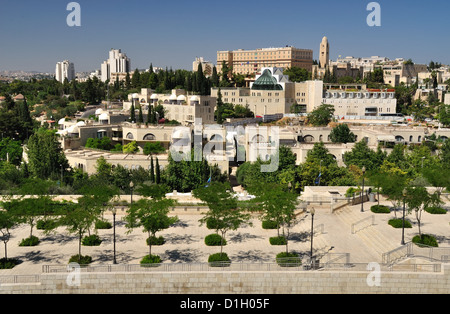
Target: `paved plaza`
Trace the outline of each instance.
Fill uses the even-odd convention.
[[[381,262],[382,254],[401,246],[402,230],[391,227],[387,222],[394,217],[394,213],[386,214],[375,214],[370,211],[370,206],[377,203],[364,203],[364,212],[360,211],[361,205],[344,207],[332,213],[329,205],[315,206],[313,247],[315,256],[324,257],[339,253],[349,253],[351,263],[360,263]],[[0,275],[41,274],[43,265],[66,265],[72,255],[78,254],[78,237],[69,233],[62,227],[47,236],[35,228],[33,234],[40,238],[40,244],[34,247],[18,247],[20,240],[29,236],[29,226],[25,225],[12,230],[12,237],[8,243],[8,257],[20,259],[22,263],[10,270],[0,270]],[[157,234],[164,237],[166,242],[163,246],[152,246],[152,254],[160,255],[164,263],[206,263],[209,255],[220,251],[220,247],[205,246],[204,237],[214,232],[199,224],[202,214],[188,214],[181,212],[170,214],[179,216],[179,223]],[[223,248],[232,261],[247,263],[274,262],[276,254],[285,251],[285,246],[274,246],[269,244],[269,237],[278,235],[276,230],[266,230],[261,227],[261,221],[255,216],[252,220],[252,226],[248,225],[226,234],[227,245]],[[123,215],[119,213],[116,217],[116,256],[118,264],[139,264],[142,257],[149,253],[145,240],[149,235],[140,229],[134,229],[129,233],[122,220]],[[308,211],[299,215],[299,223],[290,230],[289,251],[299,253],[304,257],[309,255],[311,244],[311,217]],[[437,236],[441,247],[450,247],[449,239],[450,231],[450,214],[436,215],[422,212],[422,233],[428,233]],[[103,241],[100,246],[94,247],[82,246],[82,255],[91,255],[94,264],[111,264],[113,260],[113,229],[98,230],[98,234]],[[418,231],[415,215],[411,214],[406,217],[413,223],[413,228],[405,230],[405,241],[409,242]],[[106,219],[112,222],[112,215],[105,215]],[[1,251],[0,257],[4,257],[4,246]],[[401,217],[402,213],[398,210],[397,217]],[[390,201],[381,203],[390,206]],[[356,232],[352,234],[352,226]],[[360,222],[355,227],[354,222]],[[374,216],[373,225],[371,217]]]

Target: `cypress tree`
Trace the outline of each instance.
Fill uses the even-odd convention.
[[[160,170],[159,161],[157,157],[156,158],[155,175],[155,180],[156,184],[160,184],[161,180],[160,174]]]
[[[154,165],[153,157],[151,157],[151,162],[150,175],[150,179],[154,184],[155,180],[155,176]]]
[[[144,123],[143,113],[142,110],[142,106],[139,106],[139,111],[138,122],[140,123]]]
[[[130,110],[130,120],[132,123],[136,122],[135,109],[134,103],[132,103]]]

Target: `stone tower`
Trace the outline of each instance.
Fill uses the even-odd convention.
[[[325,38],[324,36],[320,45],[320,55],[319,60],[321,69],[322,68],[327,68],[329,64],[329,45],[327,37],[325,35]]]

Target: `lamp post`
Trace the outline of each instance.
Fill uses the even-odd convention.
[[[314,226],[314,221],[315,209],[313,206],[310,210],[311,218],[311,243],[310,254],[310,258],[311,266],[313,263],[313,244],[314,230],[313,232]]]
[[[402,226],[402,236],[401,245],[404,245],[405,243],[404,239],[404,235],[405,217],[405,211],[406,203],[405,205],[406,196],[406,192],[407,194],[406,188],[402,190],[403,200],[403,209]]]
[[[114,206],[111,211],[112,211],[113,217],[113,264],[117,264],[116,257],[116,209]]]
[[[363,165],[362,172],[362,183],[361,200],[361,212],[364,212],[363,204],[364,202],[364,179],[365,179],[364,177],[366,169]]]
[[[129,187],[130,185],[130,205],[133,205],[133,191],[134,185],[133,181],[131,181]]]

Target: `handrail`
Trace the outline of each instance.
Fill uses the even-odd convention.
[[[315,267],[311,268],[309,263],[301,263],[298,261],[288,264],[279,264],[275,262],[248,263],[242,262],[233,262],[220,265],[216,264],[212,265],[209,263],[172,263],[150,264],[145,265],[137,264],[115,264],[93,265],[80,267],[80,273],[112,273],[135,272],[215,272],[220,271],[231,272],[235,271],[242,272],[258,272],[297,271],[324,270],[337,271],[335,270],[355,271],[367,271],[368,263],[351,263],[347,261],[342,263],[329,262],[323,263],[316,259]],[[441,272],[441,263],[433,264],[380,264],[381,269],[389,271],[410,271],[415,272],[420,271]],[[66,265],[43,265],[43,273],[52,274],[66,274],[70,273]]]
[[[407,242],[406,244],[389,251],[382,254],[382,262],[385,264],[392,264],[394,261],[399,259],[403,257],[407,257],[412,255],[413,253],[413,247],[412,242]],[[392,258],[392,257],[396,252],[405,250],[406,248],[406,254],[400,256],[396,258]]]
[[[375,215],[370,215],[372,216],[366,217],[356,222],[351,225],[351,233],[354,234],[356,233],[355,227],[359,224],[364,222],[370,219],[371,221],[370,227],[372,225],[374,225],[375,221]]]

